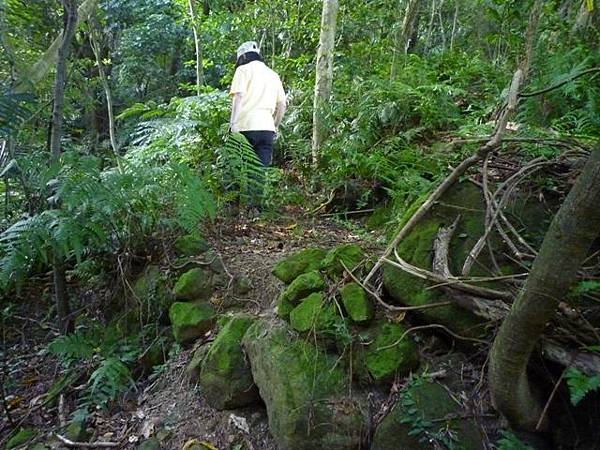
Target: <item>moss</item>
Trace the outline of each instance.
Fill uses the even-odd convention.
[[[368,219],[366,223],[366,228],[369,230],[376,230],[383,227],[390,221],[392,213],[392,208],[388,205],[386,206],[377,208],[371,215]]]
[[[342,302],[347,313],[351,320],[356,323],[364,323],[369,322],[373,318],[375,310],[364,289],[356,283],[348,283],[340,291]]]
[[[244,314],[240,314],[230,318],[216,337],[205,357],[201,368],[199,380],[209,404],[218,410],[239,408],[255,403],[259,401],[258,391],[254,384],[251,371],[241,347],[241,341],[249,327],[254,322],[254,318]]]
[[[174,244],[174,248],[179,256],[195,256],[202,253],[206,252],[210,248],[206,240],[196,236],[192,235],[185,235],[177,238]]]
[[[452,448],[463,450],[479,450],[483,448],[483,440],[477,431],[477,424],[471,419],[454,419],[462,415],[461,409],[442,385],[417,378],[401,395],[400,400],[387,415],[376,429],[371,450],[389,450],[399,448],[408,448],[416,450],[425,450],[433,447],[432,438],[440,445],[452,441]]]
[[[67,425],[64,431],[64,436],[73,441],[86,442],[90,437],[90,433],[87,431],[85,421],[77,420],[73,421]]]
[[[283,318],[288,318],[291,312],[296,306],[288,300],[282,295],[280,295],[277,301],[277,314]]]
[[[327,332],[332,330],[335,323],[339,317],[337,313],[334,305],[327,304],[324,297],[321,293],[313,293],[305,299],[296,307],[290,312],[290,323],[293,328],[300,332],[307,332],[313,330],[316,332]]]
[[[35,430],[28,428],[20,428],[19,431],[14,434],[7,442],[5,448],[7,450],[13,449],[21,446],[25,444],[34,438],[37,434]]]
[[[415,344],[410,336],[406,334],[406,328],[401,325],[393,323],[386,323],[376,328],[374,342],[367,347],[366,351],[365,362],[367,370],[374,380],[378,382],[385,381],[392,381],[397,373],[406,373],[415,368],[418,364],[418,355]]]
[[[210,304],[203,302],[190,303],[186,302],[176,302],[171,307],[169,313],[175,339],[180,343],[192,341],[200,337],[210,330],[214,324],[216,315],[214,309]]]
[[[182,300],[204,300],[209,299],[212,294],[213,290],[211,283],[211,278],[210,273],[201,268],[194,268],[183,274],[177,282],[174,288],[174,293],[177,299]]]
[[[269,420],[269,428],[279,448],[305,450],[314,449],[342,450],[360,447],[360,443],[367,430],[366,421],[362,411],[367,411],[366,406],[354,400],[347,398],[348,384],[347,374],[336,362],[337,358],[326,354],[310,343],[303,340],[296,339],[283,324],[261,320],[254,324],[248,331],[243,340],[243,345],[249,357],[255,382],[265,403]]]
[[[287,288],[281,295],[283,301],[296,305],[298,304],[300,300],[315,292],[321,291],[325,289],[326,285],[324,278],[317,270],[308,272],[297,277]]]
[[[367,257],[361,247],[355,244],[344,244],[346,245],[339,246],[329,251],[326,256],[321,265],[321,269],[333,278],[340,276],[344,270],[343,264],[350,270],[353,270]]]
[[[314,270],[319,269],[322,261],[326,254],[326,252],[319,248],[307,248],[296,253],[277,263],[272,271],[273,275],[285,283],[288,284],[302,274]]]
[[[197,382],[199,377],[203,362],[210,349],[210,344],[204,344],[196,349],[193,354],[192,358],[186,367],[185,371],[188,379],[193,383]]]
[[[155,438],[151,438],[141,443],[137,448],[137,450],[161,450],[161,446],[159,440]]]
[[[167,278],[163,273],[158,266],[151,265],[146,267],[141,275],[134,281],[133,288],[134,306],[125,314],[130,316],[122,320],[119,326],[125,335],[131,334],[139,331],[139,327],[155,321],[166,315],[174,299],[172,294],[167,286]]]

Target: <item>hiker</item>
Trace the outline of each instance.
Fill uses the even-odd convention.
[[[256,42],[250,41],[242,44],[237,50],[237,58],[236,69],[230,91],[232,98],[232,109],[230,123],[231,132],[241,132],[251,144],[264,167],[268,167],[272,163],[273,143],[279,126],[286,110],[286,97],[279,75],[264,64],[264,62]]]

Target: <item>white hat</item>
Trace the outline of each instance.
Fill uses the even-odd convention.
[[[260,54],[260,49],[259,51],[258,44],[254,41],[247,41],[242,44],[237,50],[237,58],[238,58],[244,54],[250,52],[254,52]]]

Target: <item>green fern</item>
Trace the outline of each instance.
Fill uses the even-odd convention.
[[[571,400],[572,404],[576,406],[585,396],[592,392],[600,389],[600,375],[591,376],[587,376],[577,369],[573,368],[569,368],[566,374],[567,384],[569,388]]]
[[[228,194],[230,198],[238,201],[243,204],[250,202],[252,198],[262,191],[265,180],[265,169],[253,148],[244,136],[240,133],[232,133],[227,139],[224,145],[217,152],[217,167],[224,190]]]
[[[29,106],[34,97],[30,94],[15,94],[5,91],[0,96],[0,138],[6,138],[15,132],[22,123],[29,117],[31,113]]]
[[[68,368],[75,363],[91,359],[94,353],[94,345],[87,337],[79,333],[75,333],[59,337],[52,341],[48,347],[49,351],[59,357]]]
[[[121,360],[116,357],[109,357],[103,361],[97,369],[92,373],[88,382],[89,386],[89,392],[86,400],[95,405],[105,406],[127,390],[133,383],[130,370]]]

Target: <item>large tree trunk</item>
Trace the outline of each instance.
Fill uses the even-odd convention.
[[[197,95],[200,95],[201,91],[201,88],[204,83],[204,73],[203,68],[202,49],[202,45],[199,34],[199,29],[197,21],[196,4],[196,0],[188,0],[189,6],[189,12],[191,20],[195,46],[196,56],[196,87]]]
[[[527,366],[531,355],[548,322],[554,315],[559,303],[566,295],[593,242],[600,235],[600,148],[593,151],[584,169],[551,224],[524,288],[501,327],[492,347],[490,361],[490,385],[496,407],[514,427],[534,431],[540,417],[542,406],[527,377]]]
[[[315,165],[318,161],[320,148],[326,135],[324,124],[324,106],[329,100],[331,95],[333,79],[333,62],[337,15],[339,7],[338,0],[323,0],[323,5],[319,46],[317,54],[316,67],[316,77],[314,99],[313,124],[312,153],[312,160]]]
[[[417,0],[408,0],[402,25],[395,37],[394,53],[391,70],[390,78],[392,81],[396,78],[397,72],[397,55],[400,54],[406,56],[408,49],[415,43],[411,40],[417,39],[414,33],[418,15],[420,2]]]
[[[50,141],[51,163],[58,163],[61,153],[61,143],[63,124],[63,115],[64,97],[67,74],[67,63],[73,38],[77,24],[77,7],[76,0],[61,0],[64,9],[65,19],[65,27],[62,42],[58,51],[58,57],[56,69],[56,75],[53,93],[54,101],[52,116],[51,136]],[[60,256],[55,255],[53,263],[54,287],[59,327],[63,333],[70,331],[71,327],[69,301],[66,289],[66,282],[64,262]]]

